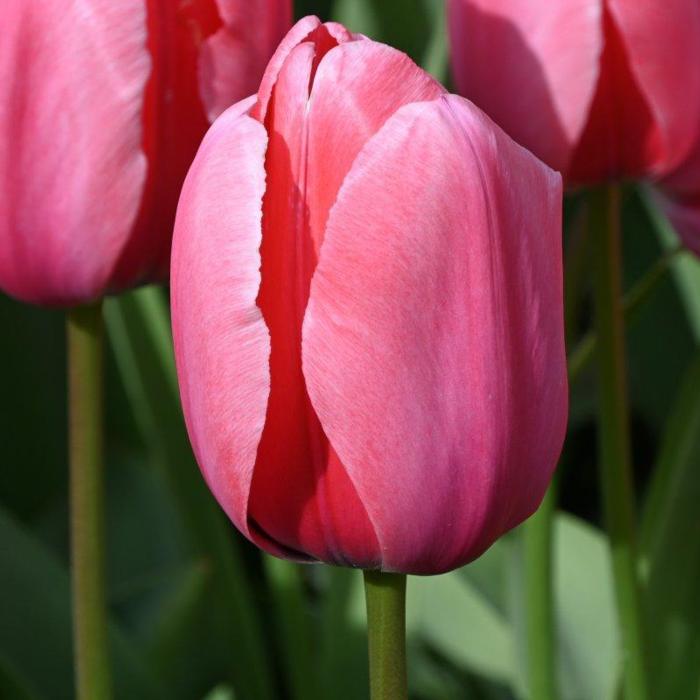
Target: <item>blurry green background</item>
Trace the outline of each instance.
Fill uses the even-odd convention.
[[[172,365],[166,292],[152,287],[106,302],[107,558],[108,590],[118,698],[310,700],[330,697],[341,700],[365,697],[367,681],[363,594],[359,572],[316,566],[301,567],[262,556],[229,525],[207,491],[193,461],[181,419]],[[628,336],[633,426],[648,608],[654,631],[654,665],[662,697],[697,699],[700,668],[700,508],[700,265],[686,254],[675,255],[664,274],[649,274],[665,251],[678,245],[664,220],[650,212],[647,194],[629,189],[624,196],[626,289],[648,288],[630,315]],[[0,296],[0,609],[0,698],[64,699],[73,697],[68,562],[64,316],[59,312],[35,309]],[[498,542],[483,558],[466,568],[441,577],[409,580],[409,661],[412,696],[426,700],[524,697],[525,649],[522,583],[522,533],[517,531]],[[554,534],[558,671],[562,699],[601,700],[614,697],[619,659],[607,545],[601,533],[595,459],[595,377],[585,368],[572,385],[570,429],[558,476],[561,507]],[[316,13],[403,49],[442,80],[447,80],[445,34],[438,0],[297,1],[297,15]],[[576,199],[566,205],[570,351],[574,349],[589,326],[590,264],[578,219],[586,213]]]

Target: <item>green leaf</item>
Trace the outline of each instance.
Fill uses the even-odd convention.
[[[2,604],[0,631],[0,656],[13,671],[16,685],[31,691],[31,695],[38,700],[67,700],[73,697],[73,665],[69,578],[66,569],[45,550],[42,545],[4,512],[0,509],[0,600]],[[117,698],[157,698],[154,682],[143,667],[131,642],[112,623],[110,633]]]
[[[351,31],[363,34],[373,39],[377,39],[381,33],[381,26],[380,17],[375,12],[372,0],[336,0],[333,6],[332,15],[333,19],[350,29]]]
[[[427,10],[431,17],[432,27],[429,40],[425,48],[421,64],[424,69],[431,74],[441,83],[446,83],[448,76],[448,39],[446,21],[446,3],[442,0],[424,0]]]
[[[346,25],[351,31],[366,34],[372,39],[386,43],[405,52],[418,63],[422,61],[427,48],[430,36],[426,29],[430,22],[430,15],[425,0],[381,0],[381,2],[372,2],[368,0],[336,0],[333,6],[332,18]]]
[[[408,631],[433,647],[460,668],[465,668],[498,681],[511,683],[516,666],[514,640],[509,622],[498,608],[489,601],[470,581],[464,570],[458,570],[448,574],[432,577],[411,577],[408,590],[409,604]]]
[[[265,555],[264,563],[274,608],[274,619],[279,648],[288,683],[290,697],[299,700],[313,700],[320,697],[318,685],[318,673],[313,657],[313,641],[310,614],[304,592],[302,565]]]
[[[32,700],[37,695],[30,691],[30,686],[24,681],[19,676],[11,667],[10,663],[0,656],[0,698],[7,700]]]
[[[555,607],[558,631],[558,666],[562,698],[573,700],[605,700],[613,697],[617,686],[619,655],[615,605],[609,553],[605,537],[599,530],[570,515],[561,514],[556,518],[554,533]]]
[[[231,659],[230,670],[235,685],[243,696],[270,700],[274,697],[273,676],[269,667],[270,657],[265,647],[259,613],[239,544],[241,540],[234,534],[206,486],[192,455],[180,409],[172,348],[167,305],[161,288],[148,287],[105,302],[105,318],[110,340],[133,409],[140,424],[144,441],[164,474],[187,533],[194,558],[208,562],[212,569],[213,603],[217,610],[216,622],[228,646],[227,657]]]
[[[183,669],[180,662],[184,653],[192,657],[189,647],[192,638],[198,638],[193,630],[201,619],[204,607],[208,600],[207,595],[211,578],[209,569],[203,562],[197,562],[171,576],[172,584],[168,595],[164,596],[157,614],[152,624],[146,652],[149,664],[157,673],[161,686],[169,689],[167,695],[170,698],[178,697],[177,691],[187,684],[182,679],[183,670],[189,679],[193,674],[193,668]]]
[[[235,700],[235,694],[231,688],[227,686],[222,685],[215,688],[208,694],[204,700]]]
[[[657,697],[695,700],[700,679],[700,594],[700,517],[698,507],[700,500],[700,356],[698,355],[688,371],[674,410],[670,416],[660,451],[654,479],[649,492],[642,524],[642,548],[647,578],[647,606],[650,620],[652,675],[657,684]]]
[[[357,570],[339,567],[323,566],[312,569],[319,580],[320,618],[319,667],[322,696],[335,698],[339,700],[353,700],[364,695],[369,684],[367,664],[367,642],[365,622],[365,607],[362,574]]]
[[[520,570],[514,563],[518,552],[513,537],[507,537],[494,545],[483,557],[462,569],[437,577],[411,577],[409,581],[409,633],[425,642],[460,669],[467,669],[494,682],[508,685],[523,698],[524,652],[517,645],[524,631],[521,627],[523,618]],[[562,698],[574,700],[604,700],[611,697],[616,687],[618,655],[615,611],[608,549],[602,532],[571,516],[558,514],[554,526],[555,614],[557,622],[558,673]]]

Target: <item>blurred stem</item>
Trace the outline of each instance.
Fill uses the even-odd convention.
[[[667,252],[654,263],[651,267],[631,288],[623,299],[622,307],[625,325],[632,323],[635,319],[639,310],[648,299],[669,270],[677,257],[687,251],[680,246]],[[597,343],[597,338],[594,331],[589,331],[579,342],[569,357],[569,378],[572,383],[576,381],[595,354]]]
[[[375,571],[365,571],[364,576],[367,612],[369,654],[370,700],[404,700],[408,699],[406,657],[405,626],[406,575],[394,574]]]
[[[595,310],[598,345],[598,386],[599,404],[598,417],[599,467],[605,519],[610,543],[619,623],[623,648],[623,685],[625,697],[631,700],[644,700],[648,698],[646,654],[638,578],[633,486],[626,376],[626,358],[621,293],[621,277],[622,257],[619,215],[619,189],[617,185],[610,185],[591,192],[590,220],[595,260]]]
[[[102,377],[103,371],[101,302],[69,311],[67,320],[68,360],[71,552],[76,686],[78,700],[104,700],[111,697],[111,678],[108,655],[107,618],[104,581],[103,464],[103,394]]]
[[[528,677],[529,697],[541,700],[553,700],[557,697],[556,689],[554,653],[554,622],[552,568],[552,528],[556,502],[556,487],[554,481],[550,486],[538,510],[527,522],[524,527],[527,661],[528,665]]]

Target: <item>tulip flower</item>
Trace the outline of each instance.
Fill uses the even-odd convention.
[[[290,24],[290,0],[192,0],[188,2],[145,0],[3,0],[0,4],[0,182],[0,289],[24,301],[54,305],[75,305],[149,281],[167,278],[172,224],[182,181],[209,122],[229,105],[255,91],[267,61]]]
[[[268,65],[257,96],[233,106],[218,119],[205,138],[183,187],[175,228],[171,275],[173,326],[181,396],[193,449],[210,488],[242,534],[276,556],[404,573],[437,574],[468,562],[537,509],[561,449],[567,414],[567,387],[563,339],[560,220],[561,178],[505,134],[469,101],[448,93],[401,52],[349,32],[341,26],[306,17],[291,30]]]
[[[688,153],[700,125],[700,72],[692,68],[700,64],[700,5],[693,0],[670,0],[660,3],[641,0],[448,0],[448,16],[454,76],[459,92],[475,102],[507,132],[554,168],[561,171],[569,185],[588,184],[619,178],[659,177],[673,170]]]

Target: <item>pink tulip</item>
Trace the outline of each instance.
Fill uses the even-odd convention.
[[[586,184],[627,177],[660,177],[675,167],[687,154],[700,127],[700,34],[700,3],[694,0],[447,0],[454,75],[459,91],[478,105],[512,136],[561,173],[569,184]]]
[[[268,59],[290,24],[290,0],[49,0],[1,0],[0,9],[0,289],[25,301],[57,305],[79,304],[140,283],[164,279],[168,273],[171,232],[180,186],[210,120],[233,102],[255,91]]]
[[[192,445],[209,486],[236,526],[257,545],[277,556],[404,572],[439,573],[471,560],[538,507],[561,449],[567,414],[567,387],[563,339],[560,223],[561,178],[509,138],[468,101],[447,93],[402,52],[349,33],[343,26],[306,17],[291,30],[267,67],[258,95],[229,109],[208,132],[183,187],[176,223],[172,265],[173,322],[181,395]]]

